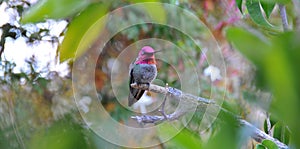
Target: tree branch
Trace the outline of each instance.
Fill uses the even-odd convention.
[[[245,120],[240,119],[239,121],[240,125],[244,127],[245,128],[250,131],[251,135],[251,136],[255,141],[260,142],[261,142],[266,139],[269,140],[270,140],[275,143],[278,147],[284,149],[288,149],[288,146],[285,144],[281,142],[275,138],[274,138],[257,128],[250,123]]]
[[[251,137],[258,142],[262,142],[262,140],[267,139],[273,141],[279,148],[283,148],[285,149],[289,147],[285,144],[272,137],[261,130],[257,128],[250,123],[245,120],[241,119],[237,116],[216,104],[214,100],[196,96],[182,92],[182,91],[175,88],[169,87],[162,87],[157,85],[151,84],[149,85],[145,84],[141,84],[137,85],[136,83],[132,83],[130,87],[146,90],[157,93],[166,94],[171,97],[178,100],[183,101],[190,102],[197,106],[200,105],[214,105],[220,108],[224,112],[228,113],[234,116],[237,120],[239,124],[251,132]],[[178,111],[177,110],[173,113],[165,116],[153,115],[133,116],[130,118],[137,120],[137,122],[142,123],[158,123],[167,120],[169,121],[176,120],[188,112],[194,109],[195,108],[189,108],[187,107],[186,109]]]
[[[136,85],[138,84],[135,83],[131,84],[131,87],[146,90],[148,90],[152,92],[163,94],[168,94],[173,98],[187,101],[200,104],[209,104],[216,103],[212,100],[201,97],[195,96],[194,95],[182,92],[182,91],[175,88],[169,87],[162,87],[157,85],[151,84],[149,86],[146,84],[142,84]]]
[[[284,31],[290,30],[289,29],[289,27],[287,17],[285,5],[281,4],[279,4],[279,8],[280,14],[282,21]]]

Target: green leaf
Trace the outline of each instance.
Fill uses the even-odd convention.
[[[172,125],[168,123],[164,123],[160,125],[159,126],[158,133],[159,131],[159,137],[167,137],[171,135],[174,135],[171,140],[167,141],[165,145],[171,147],[169,148],[174,148],[174,147],[178,148],[187,149],[195,148],[200,149],[202,148],[201,141],[199,137],[191,132],[185,129],[184,129],[179,132],[177,131],[179,130]]]
[[[270,119],[271,127],[272,129],[273,127],[278,121],[279,120],[274,117],[272,116],[274,115],[270,115]]]
[[[276,3],[272,2],[267,1],[269,2],[267,2],[262,0],[260,0],[260,3],[265,13],[267,18],[269,18],[274,8]]]
[[[242,10],[242,4],[243,0],[236,0],[236,4],[239,9],[241,13],[243,13]]]
[[[265,65],[266,67],[265,71],[265,75],[274,93],[274,100],[272,100],[272,110],[276,109],[280,115],[277,115],[280,119],[290,126],[297,126],[291,122],[296,122],[295,120],[297,116],[298,110],[297,105],[299,105],[298,86],[298,74],[297,72],[299,67],[299,63],[297,63],[297,59],[295,62],[294,56],[299,58],[300,51],[299,53],[299,40],[297,43],[295,39],[297,38],[296,34],[286,33],[278,36],[271,42],[273,43],[271,47],[272,51],[268,56],[264,58]]]
[[[287,32],[276,36],[271,39],[264,42],[257,36],[242,29],[233,28],[229,28],[226,35],[228,39],[233,45],[237,49],[239,50],[253,62],[256,64],[257,68],[260,72],[262,79],[263,77],[262,84],[268,87],[272,92],[274,96],[269,110],[274,118],[284,121],[288,126],[292,133],[293,138],[300,138],[300,134],[298,130],[300,120],[298,119],[299,108],[299,100],[300,95],[299,91],[300,85],[299,73],[300,73],[299,67],[300,63],[299,56],[300,58],[300,50],[299,33],[295,32]],[[295,141],[296,146],[300,148],[300,142]],[[288,137],[284,137],[288,140]]]
[[[268,40],[263,37],[259,37],[259,36],[249,32],[244,29],[240,28],[229,28],[227,31],[226,36],[228,40],[232,43],[234,47],[240,51],[247,57],[255,63],[255,64],[260,65],[260,64],[263,59],[260,58],[263,57],[268,53]]]
[[[286,126],[285,126],[281,123],[277,123],[274,127],[274,132],[273,134],[274,138],[278,139],[280,141],[285,143],[286,144],[287,144],[289,143],[289,139],[290,135],[289,131]]]
[[[266,88],[267,87],[265,79],[264,69],[263,67],[264,65],[262,57],[267,57],[270,52],[270,41],[264,37],[264,36],[252,33],[249,32],[244,29],[240,28],[229,28],[227,31],[226,36],[229,42],[231,42],[234,47],[234,48],[238,50],[257,66],[256,76],[256,85],[257,85],[262,88]]]
[[[276,37],[273,41],[274,44],[272,48],[274,49],[274,54],[276,54],[277,59],[273,59],[270,63],[272,66],[276,66],[275,68],[271,67],[268,69],[273,69],[268,72],[269,79],[274,91],[274,100],[272,100],[271,109],[272,114],[273,112],[275,116],[286,124],[287,124],[292,133],[291,134],[294,139],[293,143],[296,144],[296,148],[300,148],[300,142],[296,141],[300,136],[299,126],[300,122],[299,115],[300,111],[299,107],[300,103],[300,94],[299,90],[300,86],[300,81],[299,77],[300,71],[299,67],[300,65],[300,44],[299,39],[300,35],[299,32],[286,32],[281,35]],[[273,73],[276,72],[276,75]]]
[[[277,145],[273,142],[270,140],[263,140],[261,144],[263,145],[268,149],[279,149]]]
[[[268,3],[275,3],[286,4],[292,1],[290,0],[260,0],[261,2]]]
[[[287,126],[285,126],[284,129],[284,133],[283,137],[282,142],[286,144],[289,144],[290,138],[291,133]]]
[[[34,23],[43,21],[46,19],[60,19],[68,17],[77,13],[87,6],[90,2],[89,0],[40,0],[42,1],[38,1],[38,3],[29,8],[23,15],[20,22],[23,24],[28,23]]]
[[[292,1],[290,0],[275,0],[277,3],[286,4]]]
[[[86,8],[79,16],[75,17],[73,21],[69,24],[68,30],[66,32],[65,37],[60,47],[59,46],[60,58],[60,62],[62,62],[70,58],[74,58],[75,57],[75,53],[77,52],[77,56],[80,56],[83,52],[87,50],[90,45],[95,41],[105,26],[105,22],[107,21],[103,21],[106,19],[104,15],[107,13],[109,6],[108,4],[100,3],[94,3]]]
[[[266,120],[265,118],[264,125],[264,132],[267,133],[268,133],[267,118]]]
[[[251,18],[256,24],[269,28],[273,28],[274,26],[269,23],[264,17],[262,13],[262,11],[260,7],[260,4],[258,0],[247,0],[246,2],[246,6],[248,11]]]
[[[257,144],[255,148],[256,149],[267,149],[264,145],[260,144]]]
[[[271,130],[275,124],[276,124],[278,120],[274,119],[275,118],[271,115],[269,119],[270,120]],[[267,118],[264,122],[264,130],[267,134],[268,133],[267,130]]]
[[[283,134],[282,130],[283,132],[283,127],[281,123],[277,123],[274,128],[274,130],[273,137],[281,141],[282,141],[281,139],[282,137],[282,132]]]

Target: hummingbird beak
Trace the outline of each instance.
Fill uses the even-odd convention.
[[[158,52],[162,52],[162,50],[157,50],[159,51],[149,52],[145,52],[146,55],[152,55]]]

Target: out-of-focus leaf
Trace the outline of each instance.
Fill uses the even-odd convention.
[[[275,0],[277,3],[286,4],[292,1],[290,0]]]
[[[85,140],[84,135],[83,135],[81,126],[71,121],[66,119],[67,120],[61,120],[51,125],[49,128],[41,130],[35,133],[32,138],[29,144],[28,148],[33,149],[42,149],[40,148],[47,149],[65,149],[84,148],[88,148],[88,145]]]
[[[298,125],[297,126],[298,117],[297,113],[299,113],[298,107],[299,103],[298,85],[299,81],[297,72],[299,67],[299,61],[294,58],[300,56],[299,50],[300,44],[294,39],[299,38],[293,33],[286,33],[279,36],[272,40],[272,52],[269,53],[267,57],[264,57],[265,73],[265,77],[267,82],[271,88],[274,94],[274,98],[271,105],[271,112],[275,112],[274,116],[276,116],[286,123],[289,127],[294,129],[295,132]]]
[[[242,10],[242,6],[243,0],[236,0],[236,4],[239,9],[241,13],[243,13]]]
[[[107,141],[90,130],[84,130],[84,136],[86,137],[86,141],[87,139],[89,143],[89,148],[87,149],[100,149],[104,148],[109,149],[121,149],[121,147],[115,144],[113,144]]]
[[[274,97],[272,100],[270,111],[274,117],[283,121],[286,123],[291,131],[292,138],[299,138],[300,134],[298,130],[299,118],[298,120],[299,106],[298,108],[300,95],[298,91],[297,91],[300,87],[299,71],[300,59],[299,61],[300,53],[300,48],[299,37],[299,33],[293,32],[289,32],[281,34],[275,37],[268,41],[269,45],[263,42],[257,37],[255,35],[241,29],[230,28],[227,32],[227,38],[232,42],[235,47],[239,50],[247,57],[256,65],[263,79],[261,80],[263,85],[268,86],[273,93]],[[300,142],[295,141],[297,147],[300,147]]]
[[[158,130],[160,138],[161,137],[165,137],[170,135],[171,134],[177,134],[177,135],[170,140],[171,141],[166,142],[165,146],[170,146],[171,149],[173,147],[185,149],[190,149],[194,148],[201,149],[202,147],[200,138],[191,132],[185,129],[181,130],[178,134],[177,133],[179,131],[171,125],[167,123],[161,124]]]
[[[283,127],[281,123],[277,123],[274,128],[274,132],[273,137],[277,138],[278,140],[283,141],[281,140],[283,133]]]
[[[289,139],[290,135],[289,137],[290,134],[287,128],[282,123],[278,123],[274,126],[274,130],[273,137],[279,140],[280,141],[286,143],[284,144],[288,144],[289,143]]]
[[[75,57],[75,53],[77,52],[77,56],[80,56],[97,38],[101,31],[104,27],[106,22],[100,19],[107,13],[109,6],[108,4],[100,3],[94,3],[86,8],[84,11],[71,22],[65,35],[65,37],[60,47],[59,46],[60,58],[60,62],[62,62],[70,58],[74,58]]]
[[[269,28],[273,28],[274,26],[267,21],[264,17],[262,13],[262,11],[260,7],[260,4],[258,0],[247,0],[246,2],[246,6],[248,11],[251,18],[256,24]]]
[[[270,3],[275,3],[286,4],[292,1],[290,0],[260,0],[261,2]]]
[[[269,129],[268,131],[267,118],[264,122],[264,132],[267,133],[268,133]]]
[[[149,5],[144,5],[145,7],[145,9],[148,13],[151,18],[157,22],[162,23],[160,24],[165,24],[166,22],[166,13],[163,6],[162,7],[162,3],[152,3]]]
[[[235,48],[239,50],[244,54],[251,60],[255,63],[255,64],[260,65],[263,60],[261,57],[265,57],[268,52],[268,43],[267,39],[263,39],[263,37],[261,37],[261,38],[256,35],[249,32],[243,29],[239,28],[229,28],[226,35],[227,39],[233,44]]]
[[[284,134],[282,142],[286,144],[289,144],[290,140],[290,135],[291,135],[290,131],[286,125],[284,129]]]
[[[260,0],[260,3],[265,13],[267,18],[269,18],[271,13],[272,13],[272,12],[274,8],[276,3],[272,2],[268,2]]]
[[[300,44],[298,40],[299,38],[299,33],[288,32],[276,37],[272,41],[272,52],[264,59],[265,63],[265,76],[267,83],[271,86],[274,93],[274,98],[271,105],[271,111],[279,118],[287,124],[293,133],[294,138],[299,138],[300,134],[298,130],[299,118],[298,120],[299,106],[298,108],[300,95],[298,91],[299,87],[300,80],[298,76],[299,74],[299,67],[300,63],[299,59],[300,55],[299,48],[300,50]],[[297,146],[300,147],[300,143],[298,142]]]
[[[256,149],[267,149],[264,145],[260,144],[257,144],[255,148]]]
[[[26,23],[33,23],[43,21],[46,19],[58,19],[65,18],[79,12],[81,10],[89,4],[91,2],[88,0],[40,0],[42,1],[38,1],[38,3],[29,8],[23,15],[21,21],[21,23],[25,24]]]
[[[225,110],[221,110],[219,114],[217,119],[221,119],[222,120],[221,124],[216,124],[219,129],[214,129],[214,131],[212,137],[210,137],[208,141],[205,145],[204,148],[219,148],[226,149],[241,148],[237,146],[239,145],[231,142],[239,142],[243,138],[245,138],[240,136],[240,132],[238,128],[234,126],[236,126],[238,125],[237,120],[233,114],[229,112],[225,112],[226,110],[230,110],[234,108],[233,107],[227,104],[225,107],[223,103],[222,108],[227,109]],[[239,136],[238,134],[239,132]]]
[[[261,144],[263,145],[268,149],[279,149],[277,145],[273,142],[270,140],[263,140]]]

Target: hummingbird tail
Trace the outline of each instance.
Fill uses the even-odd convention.
[[[145,91],[145,90],[136,89],[132,88],[130,88],[130,92],[128,98],[128,106],[131,106],[135,103],[141,98]]]

